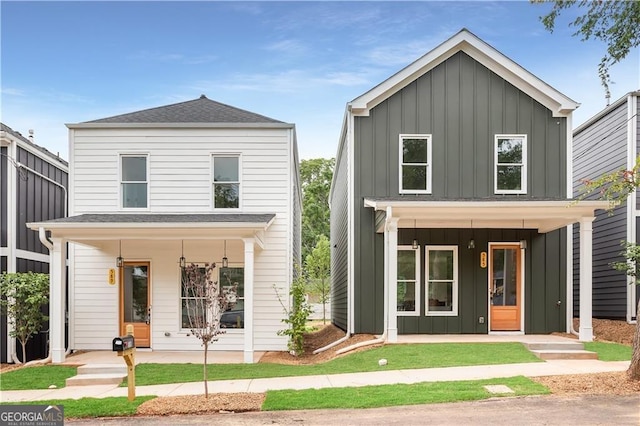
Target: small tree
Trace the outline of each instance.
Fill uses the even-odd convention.
[[[329,279],[330,271],[330,243],[326,236],[321,235],[315,247],[306,259],[306,269],[312,284],[311,287],[315,293],[319,296],[319,300],[323,305],[323,324],[326,324],[326,304],[330,298],[330,283]]]
[[[305,278],[300,268],[296,267],[297,275],[292,283],[289,294],[291,298],[291,304],[289,309],[284,303],[275,285],[273,287],[287,317],[281,320],[290,326],[287,329],[279,330],[277,335],[284,335],[289,336],[288,349],[295,356],[299,356],[303,354],[304,350],[304,334],[306,331],[306,324],[311,313],[311,309],[306,300],[306,287]]]
[[[48,318],[42,311],[42,307],[48,303],[49,295],[49,276],[45,274],[30,272],[26,273],[4,273],[0,275],[1,304],[3,312],[7,315],[8,321],[12,328],[10,336],[18,339],[22,346],[22,361],[26,363],[26,346],[31,337],[40,331],[43,324]]]
[[[222,286],[212,278],[216,267],[216,263],[206,264],[202,267],[192,263],[186,266],[182,272],[182,290],[185,304],[182,308],[186,310],[190,329],[192,334],[201,340],[204,347],[204,355],[203,376],[205,395],[208,399],[207,367],[208,351],[209,344],[218,340],[218,336],[224,332],[220,325],[222,313],[236,304],[237,282]]]

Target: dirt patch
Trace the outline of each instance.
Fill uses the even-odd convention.
[[[257,393],[217,393],[209,395],[208,399],[203,395],[198,395],[167,397],[156,398],[145,402],[138,407],[137,414],[142,415],[166,415],[189,414],[201,414],[219,412],[236,412],[259,411],[265,398],[265,394]]]
[[[602,373],[559,376],[551,376],[535,377],[531,379],[546,386],[547,386],[554,395],[600,394],[615,395],[621,395],[636,394],[640,393],[640,382],[636,381],[632,381],[628,379],[625,372],[613,372],[611,373]]]

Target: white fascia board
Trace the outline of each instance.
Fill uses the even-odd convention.
[[[296,125],[289,123],[212,123],[200,122],[190,123],[186,122],[172,123],[92,123],[66,123],[65,126],[70,129],[110,129],[133,128],[234,128],[241,129],[245,128],[260,129],[292,129]]]
[[[13,143],[32,154],[68,174],[69,170],[68,165],[61,161],[61,157],[59,157],[49,151],[43,151],[32,145],[9,133],[4,131],[0,131],[1,146],[7,146]]]
[[[348,104],[345,110],[339,140],[339,142],[335,158],[335,163],[334,172],[332,175],[332,179],[330,187],[329,197],[329,208],[331,211],[331,201],[333,193],[334,187],[336,183],[337,168],[340,160],[339,156],[342,151],[343,147],[347,142],[347,132],[348,127],[347,125],[350,113],[351,106],[352,105]]]
[[[42,227],[48,230],[71,230],[75,229],[80,230],[102,230],[106,229],[110,230],[117,229],[158,229],[162,230],[189,229],[245,229],[264,230],[268,229],[275,219],[275,217],[266,223],[264,222],[205,222],[173,223],[156,222],[142,223],[138,222],[120,223],[106,223],[98,224],[94,222],[90,223],[69,223],[62,222],[58,223],[36,222],[27,223],[26,226],[33,230],[37,230]]]
[[[574,136],[585,130],[617,108],[622,104],[626,103],[630,97],[636,97],[640,96],[640,91],[636,91],[632,92],[629,92],[597,113],[579,126],[573,130]]]
[[[400,90],[408,84],[435,67],[459,51],[464,52],[519,89],[528,94],[552,111],[553,115],[558,117],[567,115],[581,105],[555,89],[465,29],[457,34],[380,84],[351,102],[352,111],[354,115],[367,116],[370,110],[381,102]]]

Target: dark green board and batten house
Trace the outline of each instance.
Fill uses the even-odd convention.
[[[571,201],[571,114],[580,105],[548,85],[465,29],[366,93],[347,103],[330,197],[331,217],[332,322],[349,333],[376,333],[392,343],[399,334],[474,334],[505,333],[536,334],[570,331],[572,314],[571,281],[572,234],[566,227],[580,223],[579,242],[582,258],[591,259],[591,230],[595,211],[607,207],[603,201]],[[590,298],[581,298],[580,303],[580,340],[593,340]],[[583,294],[591,294],[591,262],[582,262],[578,275]]]

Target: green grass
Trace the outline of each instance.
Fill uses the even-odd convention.
[[[77,400],[73,399],[47,400],[40,401],[3,403],[1,405],[14,405],[18,404],[33,405],[60,405],[64,406],[64,413],[65,419],[72,418],[83,418],[121,416],[130,416],[135,414],[138,406],[144,402],[156,397],[154,396],[137,397],[134,401],[128,401],[127,397],[93,398],[82,398]]]
[[[285,365],[264,363],[252,364],[213,364],[208,367],[208,380],[224,380],[317,375],[422,368],[518,363],[529,362],[543,362],[518,343],[444,343],[442,344],[409,344],[387,345],[332,360],[323,364],[307,365]],[[202,364],[139,364],[136,368],[136,386],[184,382],[202,381]],[[377,361],[382,358],[387,359],[388,365],[380,367]]]
[[[389,385],[343,388],[268,391],[266,399],[262,407],[262,411],[338,408],[370,408],[390,406],[439,403],[465,401],[486,399],[492,396],[516,396],[549,394],[549,390],[542,385],[522,376],[517,377],[468,381],[423,383],[407,385]],[[503,384],[514,390],[514,394],[491,394],[482,386]]]
[[[599,361],[624,361],[631,360],[632,354],[632,347],[616,343],[604,342],[585,342],[584,345],[585,350],[590,351],[597,352]]]
[[[16,390],[39,389],[47,389],[50,385],[54,385],[59,388],[65,387],[65,379],[76,375],[76,367],[62,366],[47,365],[43,366],[37,366],[22,368],[0,374],[0,390]]]

